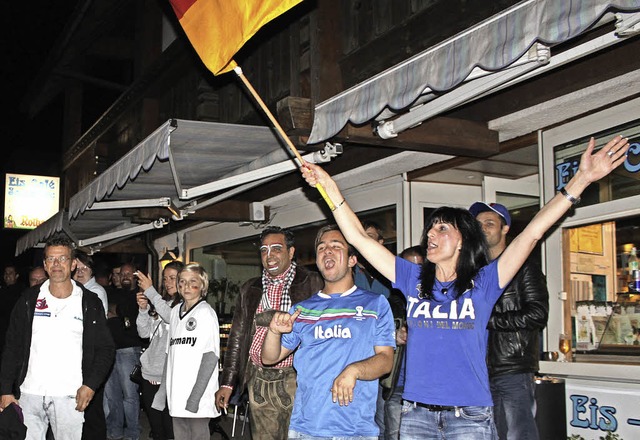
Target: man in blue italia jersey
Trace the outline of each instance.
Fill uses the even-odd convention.
[[[294,366],[298,373],[298,384],[288,435],[290,439],[352,437],[378,439],[379,429],[374,420],[379,378],[391,370],[395,342],[395,332],[392,313],[386,297],[357,288],[354,283],[352,269],[357,260],[352,249],[336,225],[322,227],[316,236],[316,263],[325,282],[324,288],[312,297],[293,306],[290,313],[276,312],[271,322],[262,350],[262,360],[265,365],[275,364],[297,348]]]

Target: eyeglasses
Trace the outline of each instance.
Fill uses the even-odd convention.
[[[90,270],[90,268],[86,266],[77,266],[76,268],[76,272],[86,272]]]
[[[56,262],[60,264],[64,264],[72,259],[71,258],[71,257],[62,255],[58,257],[48,256],[44,258],[44,261],[49,264],[53,264]]]

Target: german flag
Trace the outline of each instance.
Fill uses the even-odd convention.
[[[194,48],[206,66],[215,76],[233,70],[237,64],[232,59],[236,52],[264,25],[302,1],[303,0],[169,0],[180,23]]]

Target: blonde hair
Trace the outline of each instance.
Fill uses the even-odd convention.
[[[209,280],[208,275],[205,269],[197,262],[193,262],[188,264],[179,272],[178,277],[183,272],[187,271],[195,273],[198,275],[202,283],[201,292],[201,297],[206,297],[208,290],[209,284]]]

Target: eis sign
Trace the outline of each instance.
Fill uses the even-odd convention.
[[[5,183],[5,195],[4,228],[27,229],[34,229],[59,211],[60,177],[57,177],[6,173]]]
[[[567,430],[569,438],[589,440],[603,439],[630,440],[640,438],[640,387],[636,385],[617,383],[612,383],[605,388],[590,385],[588,381],[575,381],[567,380],[566,386],[567,400]]]
[[[570,158],[564,162],[560,163],[555,166],[555,173],[556,191],[561,190],[575,174],[578,170],[579,166],[580,156]],[[627,153],[627,157],[622,167],[629,173],[638,173],[640,170],[640,139],[630,140],[630,147]]]

